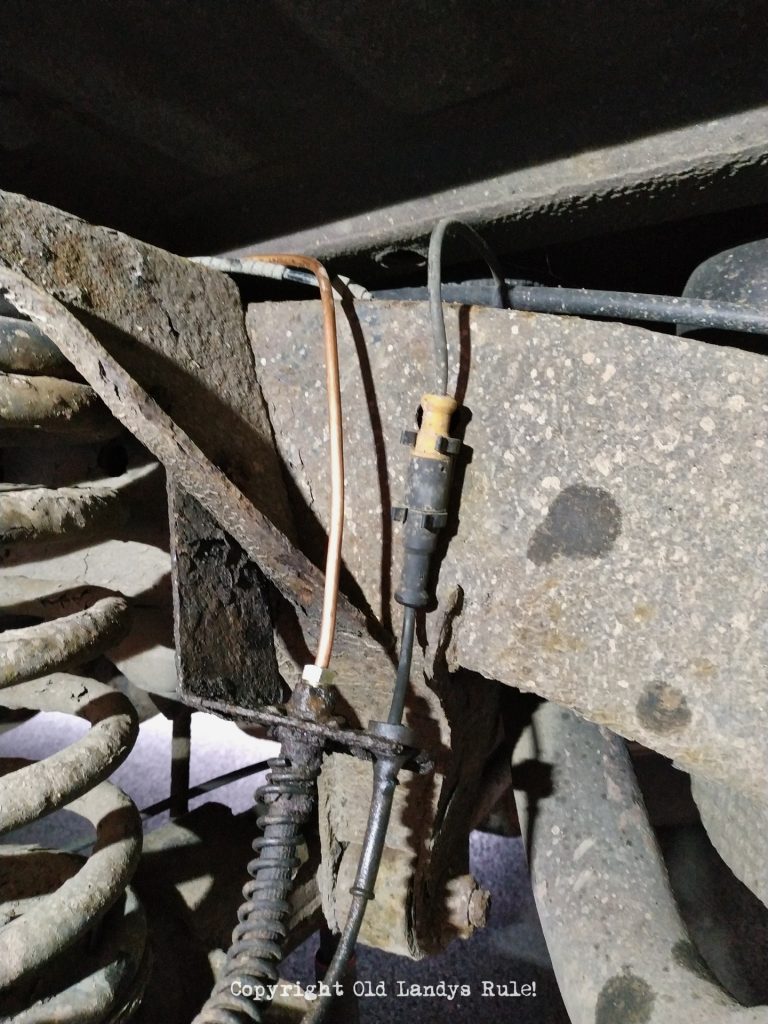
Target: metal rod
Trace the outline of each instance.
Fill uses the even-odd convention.
[[[682,921],[669,886],[668,876],[640,795],[623,739],[553,703],[538,706],[515,751],[514,762],[521,772],[535,762],[551,772],[551,792],[545,793],[540,785],[514,794],[527,846],[533,891],[557,981],[572,1024],[642,1020],[648,1024],[768,1024],[768,1007],[741,1007],[719,987],[696,951]],[[586,956],[575,955],[578,950],[589,951]]]
[[[341,976],[339,992],[333,1000],[326,1016],[327,1024],[359,1024],[359,1008],[358,999],[354,989],[357,978],[355,957],[351,955]],[[315,982],[323,982],[327,974],[334,955],[338,947],[340,936],[331,930],[324,921],[319,930],[319,944],[315,957]]]
[[[189,805],[189,793],[191,742],[191,710],[183,705],[174,709],[172,723],[171,760],[170,806],[171,816],[176,817],[187,813]]]
[[[352,903],[333,958],[323,980],[330,994],[322,994],[302,1019],[301,1024],[319,1024],[324,1018],[332,1002],[335,988],[344,975],[355,947],[368,903],[374,897],[374,887],[384,847],[398,774],[403,762],[403,758],[386,758],[376,762],[374,769],[373,793],[361,855],[352,889]]]
[[[241,780],[255,774],[266,771],[268,767],[268,761],[260,761],[210,779],[204,782],[188,788],[184,795],[187,802],[223,787]],[[172,808],[172,797],[167,797],[162,800],[143,808],[140,812],[142,819],[148,819]]]

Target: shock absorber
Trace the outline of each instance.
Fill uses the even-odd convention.
[[[12,626],[0,634],[0,704],[6,708],[74,714],[91,724],[88,734],[37,764],[14,759],[0,762],[0,835],[6,835],[62,807],[88,819],[97,831],[94,848],[86,860],[64,853],[3,844],[0,848],[0,1019],[29,1024],[51,1021],[90,1024],[127,1020],[140,1001],[147,975],[146,930],[140,905],[128,887],[141,851],[141,820],[131,800],[105,780],[127,757],[137,737],[137,716],[129,700],[108,685],[71,673],[108,651],[127,634],[131,617],[123,597],[83,586],[67,587],[17,576],[0,598],[3,625]],[[51,442],[54,438],[73,445],[71,466],[82,464],[84,443],[114,437],[120,428],[43,333],[6,306],[0,308],[0,437],[5,473],[31,483],[0,483],[0,538],[5,545],[34,546],[55,539],[85,540],[123,518],[118,492],[107,486],[42,488],[34,477],[45,465],[66,473],[67,460]],[[41,612],[45,621],[28,624],[31,612]],[[38,456],[26,457],[34,441]]]

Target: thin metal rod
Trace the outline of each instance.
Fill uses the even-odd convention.
[[[385,843],[399,771],[404,758],[382,758],[375,763],[372,800],[360,858],[352,891],[353,898],[347,918],[332,960],[323,980],[331,994],[344,975],[356,944],[369,901],[374,898],[374,888]],[[399,663],[393,697],[388,719],[389,724],[399,724],[402,718],[409,680],[415,632],[416,609],[408,605],[404,612]],[[302,1020],[302,1024],[318,1024],[325,1016],[333,1000],[331,996],[322,996]]]
[[[188,788],[184,795],[188,802],[198,797],[248,777],[252,775],[267,771],[269,766],[268,761],[261,761],[231,771],[210,779],[204,782]],[[144,808],[140,812],[142,819],[148,819],[170,809],[172,798],[168,797]]]
[[[330,445],[331,485],[331,503],[322,616],[315,664],[322,668],[328,668],[333,646],[339,587],[344,519],[344,468],[342,416],[336,321],[332,284],[327,272],[320,262],[310,257],[286,254],[260,254],[256,256],[243,258],[306,269],[314,275],[318,284],[323,310],[324,340]]]
[[[437,394],[443,395],[447,394],[448,382],[448,349],[441,291],[441,273],[443,240],[449,230],[464,237],[477,249],[487,264],[493,277],[497,292],[497,303],[501,308],[504,304],[505,281],[502,268],[498,259],[489,246],[473,228],[461,221],[449,219],[443,219],[437,223],[431,234],[428,255],[428,286],[432,332],[436,370]]]
[[[269,767],[269,761],[260,761],[207,780],[188,789],[185,795],[189,801],[236,782],[255,774],[266,772]],[[171,809],[173,798],[169,796],[140,810],[139,815],[143,822]],[[88,837],[84,836],[63,848],[67,853],[80,853],[90,848],[93,844],[94,840],[92,836]]]
[[[191,747],[191,709],[182,705],[174,709],[172,721],[170,802],[171,817],[177,817],[187,813],[189,802],[189,790]]]

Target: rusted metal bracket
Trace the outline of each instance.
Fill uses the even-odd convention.
[[[174,605],[175,651],[179,694],[187,704],[191,695],[217,698],[244,707],[257,707],[280,700],[284,689],[276,660],[270,604],[270,585],[255,562],[196,499],[169,478],[168,485],[168,505],[172,557],[171,566]]]
[[[0,267],[0,288],[5,290],[13,304],[47,335],[77,369],[120,422],[146,446],[166,467],[180,486],[191,495],[237,540],[286,599],[311,619],[320,619],[324,576],[263,513],[259,511],[73,314],[63,304],[19,273]],[[337,622],[340,631],[360,637],[367,631],[363,615],[344,597],[340,595]]]
[[[325,748],[330,752],[346,753],[361,759],[371,761],[386,757],[391,758],[401,757],[411,749],[393,740],[362,730],[344,727],[337,718],[322,723],[308,721],[290,716],[284,708],[277,706],[255,710],[233,707],[223,702],[190,696],[188,702],[199,709],[242,724],[260,726],[269,732],[290,728],[298,737]],[[435,766],[432,760],[424,751],[414,752],[405,764],[405,768],[421,775],[431,772]]]

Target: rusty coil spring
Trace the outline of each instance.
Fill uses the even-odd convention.
[[[222,973],[210,997],[192,1024],[242,1024],[247,1021],[260,1023],[270,1001],[267,986],[277,981],[291,907],[288,899],[295,870],[300,864],[298,852],[303,842],[303,829],[313,811],[316,797],[316,782],[320,764],[320,751],[297,742],[290,747],[292,758],[280,757],[270,761],[271,772],[265,785],[258,790],[255,797],[258,804],[267,805],[257,822],[263,834],[253,841],[254,852],[260,854],[246,866],[251,879],[243,887],[244,901],[238,912],[238,920]]]
[[[0,633],[0,704],[6,708],[73,714],[88,721],[91,730],[71,745],[39,762],[6,759],[0,763],[0,835],[5,835],[63,807],[87,819],[95,827],[96,842],[88,859],[28,846],[0,845],[0,1020],[24,1024],[117,1024],[128,1019],[140,1000],[147,977],[146,930],[142,910],[128,886],[141,854],[141,822],[134,804],[106,780],[126,758],[135,742],[138,726],[135,710],[126,697],[107,685],[71,672],[107,652],[129,632],[130,611],[124,598],[92,588],[5,575],[1,581],[0,610],[5,624],[23,623]],[[114,437],[119,428],[51,342],[37,328],[7,307],[0,306],[0,439],[6,463],[23,476],[27,446],[57,439],[77,446]],[[122,516],[117,493],[106,487],[48,487],[0,483],[0,541],[25,549],[52,540],[72,538],[80,542]],[[49,620],[27,625],[30,616]],[[15,564],[28,558],[14,551]]]
[[[89,386],[79,381],[75,370],[42,332],[4,303],[0,293],[0,445],[3,449],[4,483],[0,484],[0,544],[39,543],[63,538],[84,541],[120,525],[126,517],[118,490],[102,481],[79,485],[49,487],[30,482],[30,476],[62,475],[61,465],[84,468],[86,443],[112,441],[122,430]],[[62,456],[61,444],[68,446],[66,458]]]

